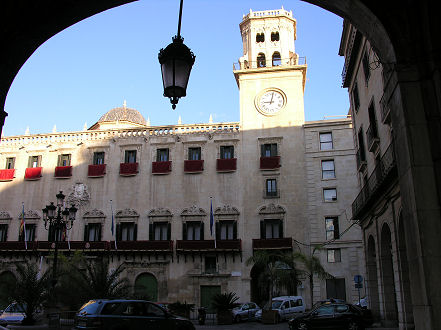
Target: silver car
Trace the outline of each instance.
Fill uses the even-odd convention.
[[[256,312],[260,310],[260,308],[256,303],[252,302],[246,302],[248,303],[243,303],[239,306],[235,308],[232,310],[233,318],[234,322],[240,322],[246,320],[254,319],[255,317]]]

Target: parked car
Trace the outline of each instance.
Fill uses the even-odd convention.
[[[354,304],[363,308],[368,308],[368,298],[369,297],[365,296],[360,299],[361,300],[356,300],[354,303]]]
[[[21,323],[25,317],[25,307],[14,302],[7,307],[5,309],[0,316],[0,324],[1,326],[22,324]]]
[[[287,320],[293,317],[297,314],[305,312],[305,307],[303,298],[300,296],[281,296],[279,297],[275,297],[272,299],[271,310],[277,310],[278,314],[278,321]],[[262,310],[259,310],[255,316],[256,320],[261,321],[262,317]],[[263,309],[269,309],[268,302]]]
[[[232,310],[233,318],[234,322],[240,322],[246,320],[254,319],[255,317],[256,312],[260,310],[260,308],[256,303],[252,302],[246,302],[248,303],[243,303],[241,304],[237,307]]]
[[[311,309],[311,310],[319,306],[324,304],[335,303],[346,303],[346,301],[342,299],[334,298],[328,298],[330,299],[325,299],[315,302]]]
[[[115,330],[138,329],[150,329],[157,330],[161,329],[180,330],[194,330],[195,328],[191,321],[185,318],[173,315],[158,305],[149,301],[139,300],[115,299],[98,299],[91,300],[82,306],[75,317],[75,325],[74,329],[104,329]]]
[[[361,330],[373,323],[372,315],[370,311],[348,303],[336,302],[327,302],[312,309],[311,311],[295,317],[287,322],[291,330],[297,330],[332,329],[336,329]]]

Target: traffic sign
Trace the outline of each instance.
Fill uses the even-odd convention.
[[[363,281],[363,277],[360,275],[355,275],[354,278],[354,282],[357,283],[362,283]]]

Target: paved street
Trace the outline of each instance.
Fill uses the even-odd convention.
[[[254,329],[277,330],[285,329],[284,330],[289,329],[287,322],[283,322],[275,325],[269,324],[264,324],[257,322],[242,322],[237,324],[227,325],[219,325],[208,322],[208,324],[201,326],[196,323],[195,326],[197,330],[225,330]]]

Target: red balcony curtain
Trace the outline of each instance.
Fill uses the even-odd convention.
[[[55,169],[55,177],[60,178],[64,178],[73,176],[72,175],[72,166],[57,166]]]
[[[237,160],[236,158],[231,158],[233,159],[217,159],[217,171],[220,172],[236,171],[236,166]]]
[[[120,175],[123,176],[129,176],[136,175],[138,172],[138,163],[121,163],[120,166]]]
[[[9,181],[13,180],[15,172],[15,169],[3,169],[1,170],[0,171],[0,181]]]
[[[275,169],[280,167],[280,156],[274,156],[272,157],[261,157],[260,160],[260,169]]]
[[[184,163],[184,172],[190,173],[194,173],[201,172],[204,170],[203,164],[204,166],[204,160],[185,160]]]
[[[171,172],[172,166],[172,162],[170,161],[161,161],[159,162],[152,162],[152,173],[155,174],[163,174]]]
[[[25,173],[25,180],[36,180],[40,179],[42,175],[41,176],[42,171],[42,167],[35,167],[31,168],[26,168]]]
[[[106,164],[101,164],[97,165],[88,165],[88,177],[103,177],[106,173]]]

